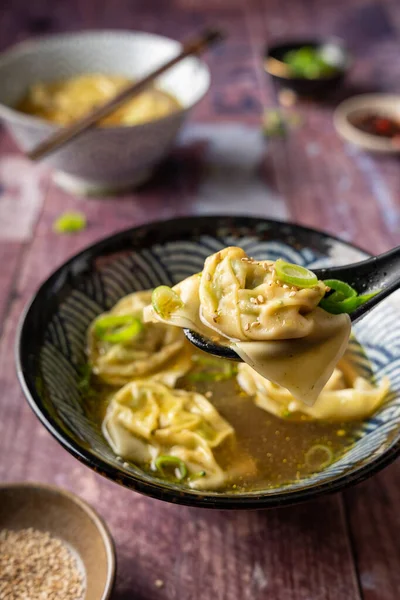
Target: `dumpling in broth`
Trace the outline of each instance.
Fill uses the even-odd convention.
[[[296,400],[288,390],[269,381],[264,378],[247,364],[239,364],[237,379],[240,386],[247,394],[255,396],[255,402],[257,406],[278,417],[295,419],[305,416],[313,420],[338,421],[348,421],[364,419],[376,411],[379,406],[383,403],[389,390],[389,382],[388,378],[383,378],[379,385],[375,386],[366,379],[358,374],[354,368],[343,358],[339,363],[313,406],[308,406]]]
[[[226,476],[214,457],[213,450],[229,438],[233,439],[234,433],[233,429],[219,414],[207,399],[200,394],[183,390],[173,390],[158,382],[147,380],[139,380],[127,384],[113,396],[103,422],[103,433],[116,454],[126,459],[139,464],[150,463],[154,470],[157,457],[164,455],[176,457],[184,462],[188,471],[187,485],[195,489],[215,489],[222,486],[225,481]]]
[[[123,385],[137,378],[151,377],[173,387],[178,378],[184,375],[191,368],[191,349],[182,332],[179,328],[159,323],[142,323],[143,308],[151,301],[151,291],[142,291],[128,295],[118,302],[110,312],[100,315],[91,325],[88,335],[88,357],[94,374],[106,383],[116,386]],[[119,341],[109,341],[98,334],[99,325],[109,316],[113,317],[130,316],[140,323],[139,331],[128,339]]]

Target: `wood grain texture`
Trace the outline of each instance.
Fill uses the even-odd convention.
[[[189,214],[243,212],[293,220],[330,231],[375,253],[400,243],[400,172],[398,158],[370,156],[344,143],[334,133],[331,110],[341,98],[363,90],[400,91],[400,5],[397,0],[338,0],[331,2],[312,0],[119,0],[110,3],[105,0],[37,0],[34,4],[16,0],[3,6],[0,15],[0,44],[2,48],[28,37],[54,32],[107,27],[144,30],[180,38],[209,22],[225,27],[230,35],[225,45],[212,50],[206,58],[214,76],[211,91],[196,109],[177,149],[147,185],[125,197],[87,200],[70,196],[54,186],[45,171],[33,174],[4,131],[0,133],[0,209],[15,196],[13,220],[16,236],[10,241],[10,228],[0,227],[0,481],[39,480],[69,488],[90,502],[104,516],[116,540],[119,568],[115,599],[222,600],[394,600],[399,597],[400,521],[398,516],[400,472],[398,464],[342,495],[337,495],[298,507],[246,513],[214,512],[164,504],[127,491],[99,477],[67,454],[42,427],[24,401],[14,373],[13,348],[17,323],[24,305],[40,283],[57,266],[84,246],[116,231],[151,220]],[[277,91],[263,71],[260,57],[266,44],[285,35],[303,36],[317,33],[342,35],[357,57],[347,84],[332,100],[323,104],[305,102],[294,107],[305,123],[285,139],[263,140],[259,129],[263,109],[277,106]],[[75,236],[58,236],[52,232],[52,222],[62,211],[72,209],[85,212],[89,228]],[[31,197],[29,221],[21,202]]]
[[[397,462],[378,475],[345,493],[345,503],[347,515],[349,519],[350,536],[358,570],[364,600],[391,600],[400,596],[400,573],[397,565],[400,552],[400,518],[398,512],[398,508],[400,500],[400,466]]]

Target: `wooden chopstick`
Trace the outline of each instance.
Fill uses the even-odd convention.
[[[108,115],[122,105],[124,102],[140,93],[160,75],[185,58],[191,55],[196,55],[202,52],[209,46],[223,39],[224,35],[219,30],[207,29],[201,34],[191,39],[184,43],[182,51],[175,57],[168,61],[140,80],[127,87],[116,96],[106,103],[65,128],[61,129],[27,153],[28,158],[35,160],[39,160],[52,153],[71,141],[88,129],[92,127],[101,119]]]

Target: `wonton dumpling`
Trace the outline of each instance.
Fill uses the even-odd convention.
[[[289,391],[267,380],[245,363],[239,365],[237,380],[240,386],[247,394],[255,396],[255,402],[259,407],[276,416],[283,418],[305,415],[313,420],[342,421],[361,420],[372,414],[384,401],[389,389],[389,380],[384,377],[378,387],[374,386],[366,379],[357,374],[355,370],[342,358],[312,408],[297,401]]]
[[[188,480],[188,485],[195,489],[216,489],[224,484],[226,476],[216,461],[212,451],[228,438],[233,438],[234,433],[232,428],[219,414],[209,401],[200,394],[183,390],[172,390],[157,382],[149,380],[139,380],[127,384],[113,396],[103,422],[103,433],[116,454],[137,463],[154,462],[158,455],[173,455],[184,461],[190,476],[205,470],[205,476]]]
[[[206,259],[202,273],[194,275],[177,284],[173,289],[181,303],[166,315],[161,315],[151,306],[146,307],[143,312],[145,321],[159,321],[193,329],[206,337],[227,341],[243,360],[264,377],[288,389],[298,400],[312,405],[325,385],[346,348],[350,333],[351,325],[349,316],[345,314],[333,315],[317,307],[327,289],[323,282],[317,282],[313,287],[301,288],[284,284],[278,279],[272,261],[257,261],[249,258],[241,248],[228,247]]]
[[[235,346],[236,351],[246,363],[258,372],[261,376],[286,389],[297,399],[305,404],[313,405],[330,377],[336,365],[346,349],[351,329],[348,315],[332,315],[317,307],[307,318],[312,325],[309,333],[306,337],[289,340],[258,342],[238,342]]]
[[[141,332],[126,343],[110,343],[99,339],[95,332],[96,322],[106,315],[131,315],[142,320],[143,308],[151,301],[151,291],[143,291],[128,295],[115,305],[112,310],[99,316],[91,325],[88,336],[88,357],[94,373],[105,382],[116,386],[125,384],[137,378],[151,377],[173,387],[177,379],[185,374],[191,368],[191,349],[182,332],[179,328],[164,324],[145,323]]]
[[[206,259],[199,289],[202,322],[230,340],[249,341],[283,340],[304,337],[310,333],[313,323],[305,316],[316,308],[325,293],[326,287],[321,281],[313,288],[296,289],[276,281],[274,273],[274,263],[270,261],[256,261],[249,258],[241,248],[228,247]]]

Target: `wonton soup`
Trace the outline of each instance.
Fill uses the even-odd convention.
[[[88,363],[90,367],[90,380],[85,399],[91,417],[101,423],[103,434],[117,456],[158,476],[193,489],[242,492],[274,488],[308,476],[330,465],[354,443],[361,420],[373,413],[384,401],[390,384],[385,379],[377,387],[359,374],[345,354],[350,332],[350,318],[341,309],[350,305],[343,296],[336,292],[306,269],[278,261],[253,261],[240,248],[228,248],[206,259],[204,270],[171,288],[165,287],[134,293],[124,298],[109,312],[99,316],[92,324],[88,333]],[[210,356],[194,348],[186,339],[181,328],[188,326],[207,335],[217,335],[241,353],[244,363],[236,363]]]

